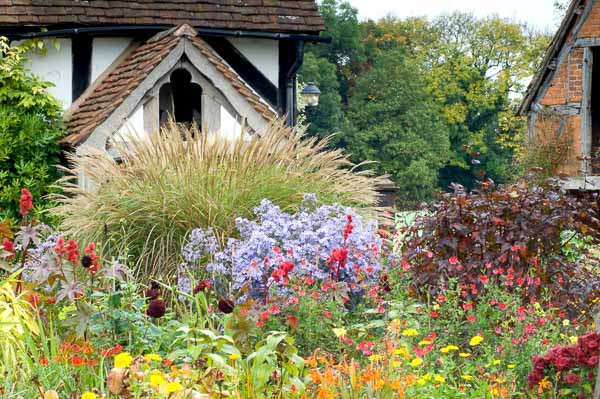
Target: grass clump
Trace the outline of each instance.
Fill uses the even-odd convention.
[[[387,179],[383,177],[372,177],[371,172],[363,168],[364,164],[354,165],[341,150],[327,150],[328,140],[306,139],[302,128],[288,128],[281,122],[274,122],[260,135],[240,137],[232,141],[172,123],[147,139],[127,138],[114,144],[123,159],[119,164],[104,151],[86,148],[85,154],[70,157],[71,168],[59,183],[65,194],[56,197],[60,205],[51,211],[62,219],[61,230],[83,242],[96,242],[106,256],[126,253],[137,259],[136,272],[147,276],[162,277],[173,274],[179,261],[180,248],[188,232],[197,227],[211,227],[221,241],[235,234],[235,221],[237,217],[251,218],[254,209],[265,197],[286,211],[296,211],[305,193],[315,193],[321,202],[342,204],[373,212],[377,203],[376,187]],[[78,185],[77,178],[85,175],[85,189]]]

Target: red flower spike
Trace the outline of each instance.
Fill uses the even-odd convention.
[[[27,189],[23,188],[21,191],[20,204],[20,212],[23,217],[27,217],[28,211],[32,209],[33,205],[32,201],[33,197],[32,195]]]

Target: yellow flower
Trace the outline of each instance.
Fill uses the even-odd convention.
[[[431,343],[432,342],[427,340],[423,340],[418,343],[418,346],[429,346]]]
[[[81,399],[97,399],[97,395],[94,393],[90,392],[86,392],[82,394]]]
[[[498,365],[502,363],[502,361],[500,360],[493,360],[493,365]]]
[[[229,355],[229,358],[232,360],[236,360],[240,358],[242,356],[238,353],[233,353]]]
[[[115,356],[114,360],[114,364],[116,368],[123,369],[129,367],[131,364],[133,359],[129,353],[127,352],[123,352]]]
[[[469,375],[462,375],[462,377],[464,380],[471,381],[475,379],[473,376]]]
[[[427,383],[426,382],[423,378],[421,378],[417,380],[417,384],[421,386],[423,386]]]
[[[170,394],[171,393],[179,391],[179,390],[183,389],[183,386],[178,382],[170,382],[166,387],[166,392]]]
[[[395,319],[391,321],[388,327],[388,331],[398,333],[400,330],[402,321],[399,319]]]
[[[369,360],[372,362],[377,362],[383,359],[383,356],[381,355],[374,354],[369,357]]]
[[[418,357],[414,359],[410,362],[411,367],[417,367],[423,363],[423,359]]]
[[[440,349],[440,352],[445,353],[447,353],[451,351],[457,351],[459,348],[457,346],[453,345],[449,345],[445,347]]]
[[[509,364],[508,363],[507,368],[512,369],[513,369],[517,366],[514,364]]]
[[[562,323],[564,327],[565,326],[569,326],[570,325],[570,321],[568,319],[564,319]]]
[[[160,372],[157,371],[150,374],[150,386],[154,387],[158,387],[166,384],[167,383],[163,377]]]
[[[407,329],[402,332],[402,335],[405,336],[417,336],[419,334],[417,330],[412,328],[411,329]]]
[[[483,337],[479,336],[473,336],[475,337],[471,338],[470,343],[469,341],[470,346],[476,346],[480,344],[483,340]]]
[[[333,331],[337,338],[338,337],[345,337],[347,333],[347,331],[346,329],[342,327],[343,328],[333,328]]]
[[[396,368],[400,367],[402,364],[402,362],[398,361],[393,361],[392,366]]]
[[[446,382],[445,381],[445,378],[441,376],[437,375],[434,378],[435,382],[442,383]]]
[[[498,396],[500,393],[499,389],[496,387],[492,387],[490,390],[490,394],[493,396]]]
[[[463,358],[467,358],[471,356],[471,353],[461,352],[460,354],[459,352],[459,357]]]
[[[144,356],[144,360],[147,362],[156,361],[161,361],[162,359],[163,358],[156,354],[148,354]]]
[[[409,354],[408,349],[404,348],[399,348],[395,350],[395,354],[398,355],[405,357]]]
[[[435,304],[433,307],[433,310],[437,311],[438,310],[441,308],[439,304]]]
[[[574,345],[575,343],[576,345],[578,341],[578,337],[574,336],[573,336],[571,337],[570,338],[570,343]]]

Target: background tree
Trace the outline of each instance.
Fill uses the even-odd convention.
[[[438,186],[438,170],[445,162],[448,156],[449,147],[448,132],[438,105],[428,96],[426,88],[427,83],[417,64],[400,49],[380,55],[371,69],[359,78],[349,104],[348,115],[350,126],[346,133],[347,147],[355,159],[368,159],[378,161],[380,173],[389,173],[396,182],[402,187],[401,198],[404,203],[430,199]]]
[[[438,189],[446,190],[453,181],[472,189],[476,180],[486,175],[499,182],[506,182],[515,176],[515,164],[523,152],[525,140],[525,121],[515,116],[515,110],[525,89],[525,84],[538,68],[550,35],[537,32],[524,25],[497,17],[477,18],[470,14],[457,13],[434,19],[385,17],[379,20],[358,21],[357,11],[346,2],[335,0],[324,0],[321,5],[326,25],[325,34],[333,36],[333,44],[308,45],[305,65],[301,71],[301,81],[317,81],[323,93],[321,106],[307,110],[309,133],[322,137],[336,132],[337,138],[332,144],[349,149],[356,161],[368,158],[380,161],[380,171],[391,174],[400,188],[402,197],[412,202],[429,198]],[[408,104],[408,98],[419,106],[418,112]],[[416,152],[407,158],[406,148],[414,148]]]
[[[56,181],[60,174],[55,167],[59,162],[60,148],[58,141],[63,134],[62,125],[62,110],[59,104],[46,90],[51,85],[28,73],[25,67],[24,53],[41,46],[41,42],[27,42],[19,46],[10,47],[7,39],[0,36],[0,221],[6,218],[14,218],[18,216],[20,190],[24,187],[28,188],[36,199],[36,205],[42,208],[49,204],[41,198],[50,192],[49,186]]]

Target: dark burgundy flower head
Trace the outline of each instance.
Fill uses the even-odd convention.
[[[206,280],[200,281],[194,288],[193,293],[196,294],[200,292],[203,292],[211,288],[211,283],[207,278]]]
[[[232,313],[235,307],[235,305],[234,301],[228,298],[221,298],[218,303],[218,309],[222,312],[226,314],[228,314]]]
[[[160,286],[156,281],[152,281],[149,288],[144,292],[145,298],[148,300],[153,300],[158,298],[160,294]]]
[[[570,373],[572,374],[568,374],[565,378],[566,383],[570,385],[575,385],[581,383],[581,379],[580,376],[574,373]]]
[[[160,299],[154,299],[152,300],[151,300],[146,311],[147,315],[153,318],[158,318],[163,317],[166,311],[166,306],[164,302]]]
[[[81,264],[84,268],[88,268],[91,267],[93,262],[91,257],[88,255],[86,255],[81,258]]]

